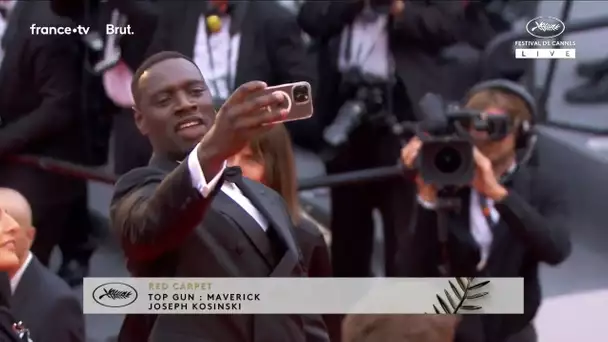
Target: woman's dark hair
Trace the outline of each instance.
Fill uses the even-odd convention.
[[[261,161],[264,166],[264,183],[269,187],[278,192],[284,199],[291,217],[294,224],[298,224],[300,219],[300,207],[297,189],[297,176],[295,166],[295,162],[290,135],[283,124],[277,124],[268,132],[254,139],[250,145],[253,154]]]

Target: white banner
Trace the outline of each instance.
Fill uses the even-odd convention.
[[[84,314],[306,314],[412,314],[435,313],[482,314],[523,314],[523,278],[442,278],[85,278],[83,289]]]

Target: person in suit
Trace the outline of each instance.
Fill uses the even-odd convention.
[[[0,341],[5,342],[25,342],[20,334],[28,332],[16,329],[15,323],[18,323],[11,309],[11,302],[12,294],[10,280],[7,272],[19,267],[20,263],[16,250],[18,232],[20,228],[16,220],[0,206]]]
[[[134,276],[191,277],[301,277],[306,275],[301,266],[301,253],[294,235],[291,218],[279,194],[261,184],[241,177],[240,169],[226,168],[226,160],[243,149],[251,139],[273,127],[269,123],[278,121],[287,114],[286,109],[278,109],[286,99],[279,93],[264,94],[266,83],[258,81],[246,82],[230,96],[216,114],[209,88],[196,64],[182,53],[168,51],[153,55],[138,68],[133,79],[133,95],[135,102],[135,121],[141,133],[149,138],[155,152],[149,166],[133,170],[120,178],[116,185],[111,208],[111,227],[120,238],[130,271]],[[203,339],[225,341],[284,341],[327,340],[327,334],[321,318],[308,316],[306,322],[301,315],[198,315],[194,316],[160,315],[153,319],[152,326],[135,317],[122,325],[125,333],[146,336],[153,342],[174,339],[193,341]],[[140,326],[129,333],[129,324]]]
[[[275,1],[248,1],[204,0],[202,1],[185,1],[159,2],[155,4],[160,14],[155,36],[148,50],[147,56],[165,50],[177,51],[193,59],[207,78],[216,106],[226,99],[228,95],[240,85],[253,80],[261,80],[271,85],[300,81],[308,81],[315,90],[316,82],[314,61],[309,58],[301,32],[293,14]],[[307,147],[315,144],[315,118],[304,121],[288,123],[287,126],[297,143]]]
[[[464,21],[460,2],[421,1],[395,1],[391,2],[370,0],[328,1],[310,1],[303,3],[298,18],[301,27],[317,43],[319,75],[318,97],[315,101],[317,115],[325,128],[324,137],[333,151],[328,155],[326,165],[329,174],[346,172],[395,164],[403,138],[393,133],[392,126],[395,121],[414,121],[420,117],[418,102],[426,92],[445,93],[448,82],[439,57],[441,50],[460,41],[458,24]],[[410,219],[410,208],[414,207],[414,186],[401,179],[333,188],[331,192],[332,261],[335,275],[342,277],[370,277],[374,226],[372,212],[377,208],[382,215],[384,234],[384,275],[394,275],[396,228],[407,225]],[[366,114],[353,114],[361,106],[352,102],[356,99],[364,104]]]
[[[343,342],[373,342],[380,341],[403,342],[452,342],[454,337],[456,327],[461,318],[455,315],[348,315],[344,320],[342,327],[344,337]]]
[[[472,88],[466,100],[465,108],[491,115],[506,115],[511,123],[509,133],[500,138],[490,140],[486,132],[469,131],[475,144],[474,155],[476,170],[471,186],[458,189],[452,196],[460,201],[461,207],[446,213],[448,237],[446,244],[438,242],[437,222],[439,213],[435,210],[439,194],[434,186],[418,179],[418,203],[416,223],[406,236],[400,249],[399,275],[410,277],[463,276],[524,277],[524,315],[486,316],[465,315],[456,335],[456,341],[526,342],[537,341],[532,322],[542,299],[538,275],[539,263],[558,265],[570,255],[571,247],[568,226],[567,204],[563,197],[563,185],[556,185],[546,173],[540,174],[537,167],[525,162],[525,154],[531,154],[535,139],[533,128],[535,109],[534,99],[521,85],[505,80],[490,80]],[[402,151],[402,161],[411,168],[423,143],[414,137]]]
[[[13,162],[9,158],[21,154],[49,157],[74,162],[80,161],[83,156],[80,111],[81,55],[79,51],[76,35],[50,35],[32,34],[31,25],[54,27],[71,26],[70,22],[60,19],[51,12],[49,2],[8,1],[10,6],[6,12],[8,22],[2,38],[3,59],[0,68],[0,158],[2,162],[0,169],[0,186],[12,188],[23,194],[31,204],[36,214],[34,221],[38,231],[32,250],[42,264],[47,265],[53,248],[63,239],[66,228],[76,225],[84,232],[86,227],[88,214],[86,206],[86,181],[45,171],[35,166]],[[63,253],[86,265],[92,250],[70,253]],[[63,262],[71,261],[66,257]]]
[[[15,241],[15,247],[19,262],[15,267],[7,268],[12,292],[11,309],[15,317],[27,323],[32,339],[37,342],[52,341],[85,342],[85,335],[84,318],[81,305],[69,286],[60,278],[40,263],[34,255],[29,251],[35,236],[35,230],[32,226],[32,212],[27,200],[19,193],[11,189],[1,188],[0,193],[0,205],[19,225]]]
[[[158,18],[157,7],[154,1],[112,0],[104,2],[98,0],[52,0],[51,4],[55,13],[92,28],[90,33],[81,39],[86,47],[88,68],[91,72],[86,75],[88,88],[85,106],[89,119],[89,136],[97,140],[92,142],[91,150],[99,164],[104,164],[108,153],[108,144],[110,140],[110,125],[113,129],[113,158],[114,173],[121,175],[136,167],[146,165],[151,155],[151,147],[146,138],[140,135],[133,122],[131,94],[129,88],[133,72],[142,62],[156,30]],[[125,27],[129,25],[134,35],[106,35],[106,27],[109,23]],[[100,127],[108,127],[105,131]]]
[[[312,219],[305,216],[298,200],[296,168],[291,141],[289,134],[283,124],[278,124],[266,133],[253,139],[249,145],[228,160],[228,165],[239,166],[242,170],[243,176],[266,185],[281,195],[286,203],[295,228],[295,234],[302,252],[304,269],[309,277],[332,277],[331,265],[328,247],[319,226]],[[324,321],[332,341],[340,342],[340,328],[339,321],[335,315],[324,315]]]

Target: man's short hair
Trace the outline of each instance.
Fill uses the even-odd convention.
[[[451,342],[454,338],[455,327],[459,321],[459,317],[451,315],[348,315],[343,322],[343,342],[377,342],[381,341],[400,342]]]
[[[137,104],[139,101],[140,96],[139,87],[139,81],[143,73],[148,70],[155,65],[166,60],[171,59],[182,59],[186,60],[190,62],[196,66],[196,63],[190,58],[185,55],[175,51],[163,51],[152,55],[142,62],[142,64],[138,67],[133,76],[131,84],[131,90],[134,101]]]

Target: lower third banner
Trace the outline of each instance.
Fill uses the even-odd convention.
[[[422,314],[426,313],[457,314],[523,314],[523,278],[85,278],[83,289],[84,314],[311,314]]]

